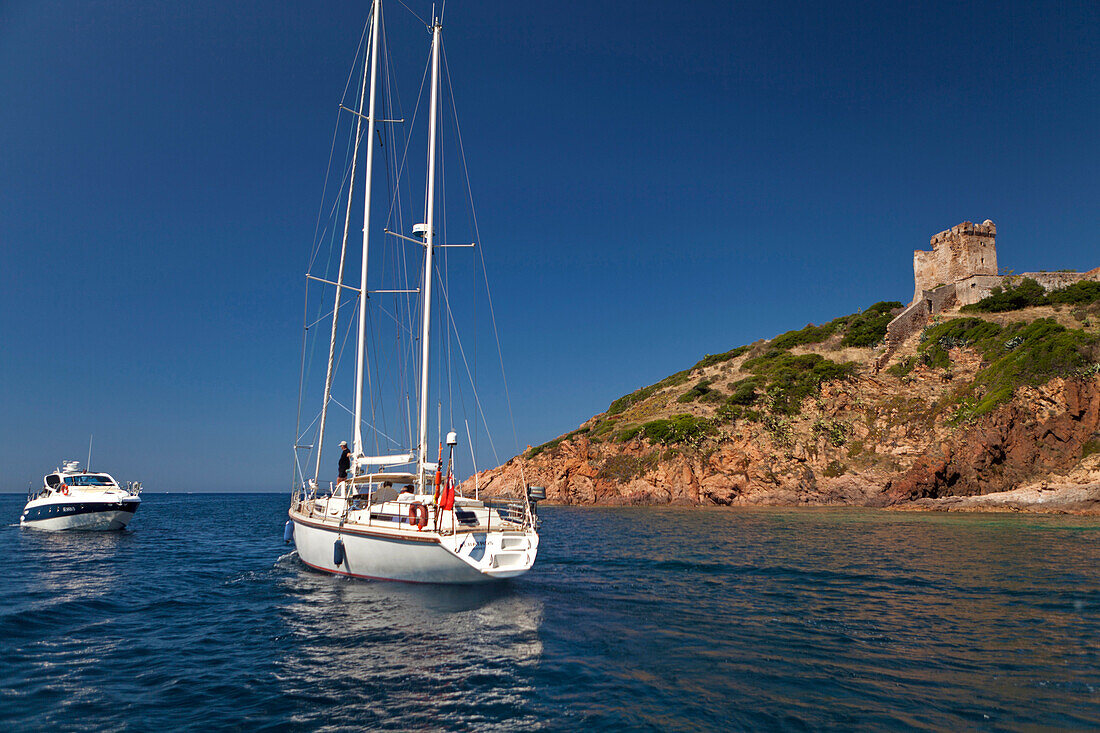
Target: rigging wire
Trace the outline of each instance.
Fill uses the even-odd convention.
[[[479,228],[476,213],[476,208],[473,203],[472,190],[457,111],[452,94],[451,99],[461,160],[466,183],[479,260],[481,265],[492,326],[498,354],[505,394],[517,455],[519,451],[518,431],[516,429],[514,414],[504,363],[489,281],[483,253]],[[445,53],[443,53],[443,65],[448,86],[453,89]],[[526,485],[522,462],[520,462],[521,477]],[[491,445],[493,440],[488,435]]]
[[[387,424],[386,406],[381,391],[393,378],[399,397],[403,394],[406,404],[404,422],[409,434],[408,446],[412,446],[414,426],[411,411],[409,380],[417,358],[419,337],[412,324],[423,308],[423,298],[418,308],[414,304],[417,299],[409,292],[395,294],[392,310],[380,302],[371,302],[366,282],[361,284],[360,297],[368,298],[365,309],[371,346],[377,356],[367,363],[368,390],[370,399],[370,425],[377,450],[380,438],[400,447],[400,442],[393,438]],[[456,349],[463,362],[472,392],[475,414],[480,416],[495,460],[499,465],[500,460],[478,392],[476,377],[478,339],[475,332],[473,343],[473,371],[462,342],[451,301],[449,253],[445,248],[430,276],[438,280],[443,297],[437,306],[447,325],[446,332],[436,334],[446,364],[437,365],[439,395],[446,394],[448,403],[448,420],[453,430],[456,401],[463,415],[467,414],[464,387],[455,379],[453,359]],[[402,188],[412,189],[411,177],[406,174],[412,137],[411,131],[416,123],[426,84],[431,55],[425,66],[410,125],[402,128],[400,141],[394,124],[381,124],[377,141],[386,150],[383,158],[390,202],[385,221],[397,232],[405,231],[405,206]],[[467,162],[465,157],[455,98],[445,51],[441,44],[440,50],[445,84],[449,93],[466,190],[477,247],[482,248]],[[386,237],[389,249],[384,249],[380,276],[392,276],[404,285],[403,290],[407,291],[410,278],[409,248],[396,238]],[[326,225],[322,233],[321,221],[330,180],[336,140],[339,134],[340,120],[339,115],[330,152],[329,168],[315,227],[315,245],[310,261],[311,273],[319,255],[324,235],[331,230],[326,271],[331,268],[336,236],[335,226]],[[514,439],[518,453],[519,442],[504,364],[498,326],[488,281],[487,268],[483,254],[479,252],[480,268],[483,277]],[[391,359],[378,358],[378,337],[382,335],[382,324],[372,316],[376,309],[394,323],[395,348]],[[440,184],[436,194],[441,214],[438,225],[443,242],[447,242],[447,194],[445,174],[445,156],[439,156],[438,169]],[[305,355],[310,328],[326,316],[321,316],[303,330],[303,352],[300,374],[297,433],[308,432],[317,422],[318,416],[302,432],[301,417],[305,377],[309,372]],[[395,84],[385,83],[382,90],[383,119],[401,117],[393,110],[400,107],[400,93]],[[346,162],[354,145],[361,142],[351,133],[345,156],[344,174],[329,214],[329,221],[336,213],[350,173]],[[392,66],[384,27],[382,31],[383,75],[386,80],[396,79],[396,73]],[[474,261],[472,269],[474,285],[472,292],[472,307],[475,319],[478,308],[478,263]],[[357,322],[354,316],[345,334],[336,363],[341,364],[353,326]],[[441,106],[439,112],[439,146],[443,147],[445,126],[441,123],[445,115]],[[303,321],[308,320],[309,304],[309,288],[307,284]],[[477,427],[469,437],[472,449],[477,445]],[[392,269],[387,272],[385,255],[388,251],[392,256]],[[350,410],[330,394],[330,401],[351,414]],[[367,22],[360,40],[360,50],[370,26]],[[345,87],[345,97],[358,64],[358,60]],[[415,17],[421,20],[402,0],[397,0]],[[296,446],[295,461],[299,475],[301,470]],[[424,199],[425,207],[432,203],[428,201],[425,182]],[[441,438],[444,426],[440,418],[438,427]],[[426,247],[422,247],[422,256],[426,256]],[[422,288],[428,287],[429,282],[422,282]],[[427,400],[429,395],[421,395],[421,399]],[[322,298],[318,309],[324,308]],[[476,473],[476,458],[472,468]],[[465,429],[470,432],[468,422]]]
[[[321,199],[318,209],[317,219],[315,224],[314,241],[318,244],[314,245],[319,249],[318,233],[326,195],[328,182],[331,170],[335,147],[339,129],[340,111],[337,111],[337,123],[334,127],[333,137],[330,149],[329,161],[325,176]],[[341,100],[345,99],[352,80],[356,76],[355,72],[358,67],[358,59],[362,50],[370,23],[369,17],[364,25],[348,76],[341,96]],[[309,270],[311,271],[316,251],[315,249],[314,256],[311,256]]]
[[[495,459],[499,465],[500,461],[487,422],[486,416],[476,389],[473,389],[473,395],[477,408],[477,412],[481,415],[483,424]],[[451,326],[457,330],[457,326],[453,317],[448,296],[445,290],[442,293],[448,319]],[[469,378],[470,370],[468,361],[466,358],[461,339],[456,336],[456,342]],[[441,286],[442,288],[442,280],[440,279]]]
[[[426,26],[430,25],[425,21],[416,13],[402,0],[397,0],[400,4],[422,24]]]
[[[304,325],[302,335],[294,449],[295,470],[292,474],[292,489],[297,475],[302,478],[303,485],[305,476],[301,476],[301,466],[298,449],[301,433],[301,416],[305,382],[309,369],[312,365],[312,352],[307,364],[307,355],[310,325]],[[313,234],[314,246],[312,250],[307,271],[312,270],[324,236],[320,226],[324,210],[340,126],[340,116],[338,111],[333,131],[329,156]],[[345,98],[358,65],[357,61],[363,49],[369,24],[369,20],[364,23],[359,41],[341,98]],[[303,325],[308,321],[309,301],[309,287],[307,282],[303,299]],[[330,243],[329,257],[326,266],[330,265],[334,233]],[[345,169],[348,153],[346,149],[345,154]],[[320,308],[324,301],[319,301]]]

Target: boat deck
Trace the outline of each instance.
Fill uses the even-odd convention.
[[[343,529],[360,528],[392,534],[419,536],[447,536],[468,533],[509,532],[524,532],[533,526],[534,518],[520,501],[498,504],[480,502],[470,502],[447,511],[422,502],[390,501],[372,504],[366,499],[331,497],[300,499],[291,508],[304,519],[308,519],[320,525]],[[427,511],[427,519],[421,527],[412,508],[415,504],[422,507]]]

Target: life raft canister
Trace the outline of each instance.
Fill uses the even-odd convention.
[[[423,503],[417,502],[413,502],[410,506],[408,516],[410,525],[415,524],[420,531],[427,526],[428,520],[428,512],[427,508]]]

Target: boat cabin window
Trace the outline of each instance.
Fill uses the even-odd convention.
[[[69,486],[113,486],[114,484],[108,476],[102,475],[76,475],[67,477],[66,482]]]
[[[52,487],[59,485],[60,481],[60,477],[56,474],[52,474],[46,477],[45,482],[47,486]]]

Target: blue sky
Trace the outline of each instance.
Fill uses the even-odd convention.
[[[1016,271],[1100,266],[1100,80],[1100,7],[1093,3],[541,3],[451,2],[447,8],[445,38],[504,351],[519,446],[540,443],[574,427],[618,397],[714,352],[853,311],[879,300],[907,300],[912,291],[911,252],[943,229],[967,219],[996,221],[1000,264]],[[281,490],[289,486],[298,376],[302,291],[338,104],[368,11],[367,2],[62,2],[5,0],[0,12],[0,489],[20,491],[65,457],[82,458],[93,432],[97,466],[156,490]],[[418,76],[428,40],[399,2],[386,5],[392,44],[411,43],[405,72]],[[506,406],[496,390],[482,396],[503,458],[515,450]],[[407,3],[425,17],[430,3]]]

